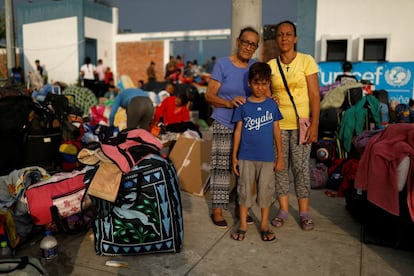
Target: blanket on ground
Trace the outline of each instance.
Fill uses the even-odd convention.
[[[388,212],[399,217],[400,212],[399,208],[398,173],[398,167],[402,160],[408,156],[410,157],[410,168],[407,179],[407,204],[412,220],[414,221],[414,147],[414,124],[391,124],[383,131],[371,137],[367,144],[359,163],[355,181],[355,188],[367,191],[367,196],[368,200]]]

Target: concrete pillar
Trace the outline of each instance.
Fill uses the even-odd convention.
[[[8,77],[10,76],[12,69],[12,68],[16,66],[16,59],[14,37],[14,27],[13,22],[14,18],[13,14],[13,9],[12,0],[5,0],[5,19],[6,35],[6,39],[7,61],[7,69]]]
[[[231,53],[235,52],[236,46],[236,40],[239,34],[241,29],[245,27],[250,26],[254,28],[261,34],[262,32],[262,0],[232,0],[232,14],[231,37]],[[260,45],[255,54],[255,58],[258,58],[260,51]]]

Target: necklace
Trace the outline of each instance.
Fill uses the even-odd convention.
[[[290,57],[286,57],[282,55],[280,55],[280,60],[282,64],[282,67],[287,71],[285,72],[289,72],[289,69],[292,68],[291,64],[294,60],[296,58],[297,52],[294,52],[294,55]]]

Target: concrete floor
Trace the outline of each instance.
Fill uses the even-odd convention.
[[[86,275],[90,276],[121,275],[283,275],[329,275],[380,275],[384,276],[399,275],[414,275],[414,252],[406,251],[361,243],[361,225],[346,211],[344,198],[326,196],[323,190],[312,190],[311,199],[311,208],[315,224],[315,230],[306,232],[301,229],[297,221],[298,214],[297,203],[292,195],[290,202],[290,216],[283,227],[277,230],[273,227],[278,239],[275,243],[266,243],[260,240],[258,225],[260,210],[253,207],[252,214],[257,224],[249,226],[245,240],[241,242],[233,241],[229,236],[238,226],[231,212],[225,212],[225,216],[232,228],[220,229],[211,224],[208,198],[197,197],[184,192],[182,194],[185,235],[183,251],[177,254],[158,254],[134,256],[109,257],[97,256],[94,250],[92,230],[85,234],[72,235],[57,235],[59,242],[59,256],[52,260],[42,262],[50,275]],[[40,257],[39,242],[16,252],[20,256],[27,255]],[[128,268],[116,268],[105,266],[106,260],[122,260],[128,262]],[[272,210],[272,217],[276,212],[275,206]]]

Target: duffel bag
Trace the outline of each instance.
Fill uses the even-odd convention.
[[[59,212],[59,215],[64,218],[81,212],[83,207],[81,203],[88,203],[84,198],[85,192],[84,175],[85,177],[86,167],[80,171],[75,170],[71,172],[63,172],[55,174],[47,180],[41,181],[31,185],[26,189],[25,197],[30,215],[35,225],[45,225],[52,222],[51,206],[56,206]]]
[[[90,196],[97,216],[93,219],[92,226],[94,232],[95,250],[97,255],[115,256],[120,255],[133,255],[153,253],[172,253],[181,251],[183,240],[183,223],[181,201],[177,175],[173,166],[170,162],[156,154],[149,154],[133,167],[129,173],[123,175],[116,200],[113,202]],[[85,178],[87,187],[95,174],[88,171]]]

